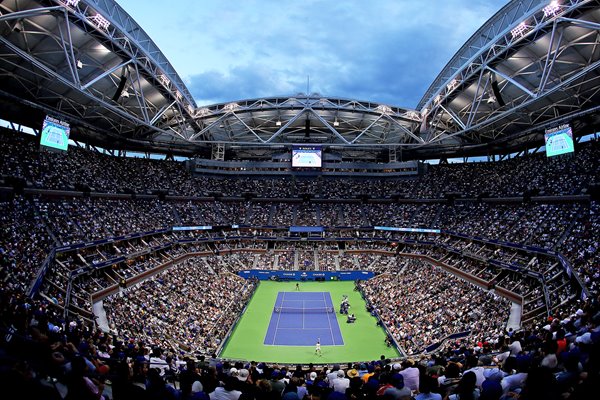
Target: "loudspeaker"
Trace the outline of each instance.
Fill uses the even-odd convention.
[[[121,76],[119,84],[112,98],[112,100],[116,102],[120,97],[127,81],[127,77],[125,74],[121,75]]]
[[[500,89],[499,89],[497,81],[493,80],[491,85],[492,89],[493,92],[497,102],[501,108],[503,106],[506,104],[502,97],[500,93]]]

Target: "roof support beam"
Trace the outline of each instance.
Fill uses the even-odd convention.
[[[304,114],[307,112],[308,108],[303,108],[299,113],[294,116],[279,128],[266,142],[263,143],[267,144],[270,143],[276,138],[284,132],[284,131]]]
[[[528,89],[518,82],[516,81],[512,78],[505,74],[486,65],[485,68],[486,69],[491,72],[501,77],[521,90],[531,97],[536,99],[537,95],[537,94]]]
[[[557,19],[557,22],[568,22],[574,25],[579,26],[590,29],[596,30],[600,30],[600,23],[591,22],[591,21],[568,18],[567,18],[562,17]]]
[[[174,101],[168,105],[166,105],[151,119],[150,124],[153,125],[154,125],[159,118],[170,108],[178,102],[176,101]]]
[[[450,110],[445,108],[444,106],[440,104],[440,108],[446,112],[462,129],[465,129],[466,127],[464,123],[462,121],[454,112]]]
[[[584,68],[561,83],[542,93],[538,96],[530,99],[503,112],[497,114],[477,124],[470,126],[463,130],[448,135],[448,137],[465,134],[470,131],[481,129],[505,117],[509,114],[526,107],[530,106],[532,103],[568,86],[590,72],[590,71],[600,67],[600,59]],[[431,143],[438,140],[433,140],[428,143]],[[570,115],[571,118],[576,115]],[[589,110],[585,110],[587,113]]]
[[[66,10],[65,9],[64,24],[66,32],[66,39],[65,37],[65,33],[63,33],[63,26],[61,22],[62,21],[58,21],[58,27],[61,40],[61,44],[69,70],[72,76],[73,82],[78,85],[80,85],[80,80],[77,65],[77,61],[73,49],[74,47],[72,41],[71,31]]]
[[[380,116],[379,116],[374,120],[357,136],[350,142],[350,144],[354,144],[357,140],[359,140],[362,135],[364,134],[374,125],[381,119],[386,115],[382,113]]]
[[[64,77],[58,74],[36,58],[16,46],[4,37],[0,36],[0,41],[13,52],[29,62],[46,75],[49,79],[53,79],[74,90],[79,90],[80,88]],[[171,133],[148,124],[148,122],[113,105],[101,98],[95,96],[88,91],[81,91],[81,93],[91,100],[98,103],[111,112],[123,118],[161,133]]]
[[[474,121],[483,97],[483,93],[487,90],[487,86],[491,76],[488,75],[486,81],[485,86],[482,90],[481,85],[485,69],[481,69],[479,73],[478,82],[477,80],[476,90],[471,104],[471,108],[468,115],[467,120],[466,126],[468,127],[472,125],[473,121]]]
[[[396,119],[392,118],[388,115],[386,119],[390,121],[406,134],[411,137],[416,141],[420,143],[424,143],[424,142],[423,138],[419,137],[406,127],[398,122]]]
[[[265,142],[256,132],[243,121],[240,117],[235,114],[235,112],[232,112],[232,115],[251,133],[262,143],[264,144]]]
[[[134,63],[135,73],[135,78],[137,79],[132,79],[132,87],[134,87],[134,84],[137,84],[137,87],[135,91],[135,96],[138,103],[139,108],[142,113],[145,122],[151,125],[150,122],[150,117],[149,117],[147,104],[143,88],[141,81],[140,74],[137,63]]]
[[[81,90],[86,90],[93,85],[99,81],[110,75],[119,69],[124,67],[132,63],[134,61],[131,59],[123,63],[117,65],[104,72],[91,80],[87,83],[81,86]]]
[[[552,30],[549,42],[548,50],[538,89],[538,93],[543,92],[545,88],[550,75],[550,73],[553,67],[560,50],[560,44],[562,41],[564,30],[565,29],[561,29],[560,34],[556,42],[556,46],[554,45],[556,32],[557,24],[555,23]],[[551,59],[551,55],[554,47],[555,47],[554,54]]]
[[[65,6],[54,6],[52,7],[39,8],[21,11],[12,12],[8,14],[0,15],[0,22],[8,21],[11,20],[27,18],[32,17],[39,15],[48,13],[54,11],[61,11],[65,10]]]
[[[199,137],[208,131],[215,126],[216,126],[224,119],[229,115],[229,111],[208,125],[203,129],[190,137],[189,140],[192,141]]]
[[[327,121],[318,114],[311,109],[311,113],[316,116],[316,118],[328,128],[332,133],[346,144],[351,144],[354,142],[350,142],[339,133],[335,128],[330,125],[328,121]]]

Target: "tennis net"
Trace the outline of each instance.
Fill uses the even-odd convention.
[[[296,313],[300,314],[305,313],[333,313],[335,308],[331,307],[317,307],[313,308],[291,307],[275,307],[274,310],[275,313]]]

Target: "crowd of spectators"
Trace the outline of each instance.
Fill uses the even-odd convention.
[[[208,196],[212,193],[234,196],[250,193],[269,198],[310,195],[320,198],[349,198],[367,196],[378,198],[388,198],[394,195],[401,195],[413,198],[439,198],[449,193],[458,193],[465,197],[477,197],[484,194],[493,197],[521,196],[526,193],[545,195],[568,195],[585,193],[589,185],[594,183],[599,170],[600,146],[594,141],[579,146],[573,159],[566,161],[561,157],[548,159],[541,153],[497,162],[439,165],[429,166],[427,173],[421,176],[402,179],[367,179],[333,178],[317,179],[277,177],[273,178],[254,178],[193,176],[184,163],[172,161],[137,159],[110,156],[73,147],[66,154],[41,151],[35,139],[3,128],[0,132],[4,162],[0,168],[0,176],[23,178],[34,187],[67,190],[74,190],[84,185],[103,193],[118,193],[128,189],[138,193],[149,193],[158,189],[185,196]]]
[[[39,196],[31,198],[15,196],[11,201],[2,203],[7,211],[3,216],[8,223],[5,242],[4,256],[11,266],[3,269],[6,274],[12,268],[29,278],[17,281],[25,289],[31,282],[51,247],[122,235],[134,231],[149,231],[156,228],[168,228],[181,222],[181,213],[174,208],[185,203],[156,200],[122,200],[99,198],[50,199]],[[571,205],[554,204],[524,205],[467,205],[460,203],[453,207],[446,205],[436,207],[430,214],[438,214],[443,206],[442,216],[450,230],[467,233],[471,235],[496,238],[514,242],[561,250],[565,247],[567,259],[572,259],[574,270],[581,274],[583,282],[593,290],[597,290],[597,270],[594,263],[597,246],[598,207],[596,202]],[[455,240],[452,245],[468,257],[471,252],[476,256],[500,261],[543,274],[549,289],[550,310],[572,300],[571,286],[567,278],[558,274],[563,268],[556,261],[549,263],[507,248],[496,248],[467,241],[463,243]],[[345,252],[342,248],[333,257],[333,262],[319,262],[319,252],[309,251],[303,259],[296,261],[293,248],[289,254],[281,256],[277,264],[265,255],[262,262],[280,269],[316,269],[324,270],[341,269],[377,269],[378,265],[373,263],[374,255]],[[66,263],[67,267],[61,274],[62,265],[58,265],[49,272],[50,281],[56,285],[47,294],[61,303],[70,272],[86,265],[93,265],[124,254],[136,253],[134,249],[122,250],[109,246],[84,255],[85,262]],[[449,260],[450,264],[488,281],[500,272],[496,269],[454,254]],[[190,250],[175,246],[155,256],[166,261]],[[13,242],[25,247],[34,258],[10,257],[16,253],[10,246]],[[129,267],[114,273],[113,281],[130,278],[137,269]],[[87,293],[78,294],[82,284],[74,287],[76,307],[86,305]],[[103,273],[97,273],[90,282],[106,286],[107,280]],[[524,310],[544,310],[537,305],[542,301],[536,296]],[[142,251],[148,246],[164,244],[165,240],[152,243],[136,242],[137,251]],[[210,203],[201,203],[204,214],[210,214],[218,206]],[[258,263],[256,255],[241,263],[250,268]],[[575,247],[571,231],[582,240],[582,248]],[[505,274],[496,278],[496,285],[502,278],[508,287],[513,284]],[[347,203],[346,207],[369,209],[370,205]],[[374,242],[361,244],[361,249],[368,249]],[[233,204],[221,209],[238,209]],[[212,234],[200,232],[199,236]],[[281,207],[291,204],[279,203]],[[554,228],[549,234],[548,227]],[[14,239],[17,232],[19,240]]]
[[[535,329],[519,332],[507,331],[480,341],[473,348],[458,340],[433,355],[423,355],[393,362],[383,355],[377,360],[328,366],[302,365],[290,367],[260,362],[230,362],[193,354],[188,356],[156,345],[154,340],[123,340],[114,334],[90,329],[74,319],[63,330],[52,323],[60,317],[48,304],[6,291],[1,291],[3,317],[13,326],[8,354],[27,358],[31,363],[18,363],[11,369],[0,372],[0,380],[5,387],[18,387],[20,398],[68,399],[205,399],[262,400],[371,399],[392,398],[404,400],[476,398],[497,400],[522,399],[590,399],[598,390],[598,342],[600,338],[600,317],[598,303],[586,302],[569,318],[556,318]],[[31,337],[24,337],[25,332],[33,333]]]
[[[379,376],[377,390],[365,380],[344,394],[357,397],[400,386],[398,373],[416,367],[423,378],[430,376],[429,367],[447,376],[410,390],[448,393],[446,379],[459,385],[479,363],[492,368],[484,353],[520,341],[523,350],[492,361],[502,373],[498,383],[504,395],[521,389],[527,398],[532,386],[554,373],[554,393],[576,393],[598,374],[593,345],[597,345],[600,319],[598,306],[600,211],[597,201],[560,203],[415,202],[394,202],[392,196],[438,199],[448,193],[460,193],[463,197],[539,195],[585,194],[599,173],[599,146],[596,142],[581,146],[574,157],[547,159],[537,155],[492,163],[432,166],[425,175],[408,179],[332,179],[196,177],[181,162],[118,158],[73,147],[66,153],[41,152],[32,139],[1,130],[0,188],[12,185],[21,178],[27,188],[98,192],[86,197],[58,196],[40,192],[23,196],[19,182],[12,193],[0,197],[0,310],[4,342],[38,360],[27,345],[50,357],[33,366],[17,363],[8,375],[33,384],[28,389],[42,398],[56,398],[56,379],[69,387],[71,393],[96,387],[96,394],[101,393],[109,362],[132,367],[132,374],[112,375],[114,393],[132,383],[170,391],[161,380],[166,376],[144,369],[152,358],[172,375],[186,369],[182,353],[215,350],[251,292],[252,282],[245,282],[230,273],[249,268],[279,269],[372,270],[381,275],[360,285],[370,303],[394,337],[411,355],[453,333],[470,330],[470,336],[459,341],[445,340],[440,348],[443,357],[399,367],[385,362],[350,366],[344,372],[350,383],[361,370]],[[445,235],[424,237],[435,245],[402,242],[423,236],[383,232],[397,244],[374,242],[279,245],[273,252],[260,240],[214,243],[210,239],[228,235],[224,232],[164,232],[57,254],[50,265],[39,297],[25,296],[52,248],[182,225],[225,225],[235,224],[287,226],[294,224],[362,227],[377,225],[441,228],[470,235],[549,249],[562,253],[589,289],[587,303],[573,289],[574,281],[555,258]],[[522,295],[526,332],[509,338],[503,335],[508,307],[503,299],[452,276],[432,265],[370,250],[393,252],[397,251],[426,254],[463,272]],[[106,301],[114,328],[110,333],[93,330],[90,295],[194,252],[204,252],[208,255],[181,262],[176,267]],[[204,394],[233,390],[226,376],[245,377],[270,400],[278,397],[258,384],[265,370],[280,368],[265,366],[255,376],[251,366],[232,372],[215,366]],[[315,397],[347,385],[316,369],[302,375],[314,383],[321,377],[327,387],[312,386]],[[117,192],[151,193],[158,189],[195,199],[153,197],[119,198]],[[215,193],[236,197],[245,192],[267,198],[260,201],[199,199]],[[273,199],[306,196],[349,200],[336,203],[288,202]],[[515,272],[492,266],[480,259],[491,259],[518,267]],[[68,284],[70,280],[70,320],[64,320]],[[257,233],[284,238],[289,232],[264,230]],[[385,202],[349,201],[364,196],[389,200]],[[476,372],[475,388],[484,393],[483,380]],[[85,269],[91,272],[71,281],[71,273]],[[43,385],[30,372],[52,378]],[[541,273],[543,283],[525,273]],[[343,234],[358,237],[364,233],[349,231]],[[322,236],[333,238],[341,233],[328,232]],[[530,382],[522,378],[529,373],[536,378]],[[300,388],[290,380],[284,387]],[[108,261],[109,268],[93,268]],[[219,378],[226,387],[217,390]]]
[[[332,250],[320,249],[317,253],[318,258],[317,260],[318,266],[320,271],[331,271],[340,270],[339,257],[339,251]]]
[[[420,353],[428,346],[452,334],[471,331],[469,337],[482,341],[489,336],[497,336],[505,329],[510,307],[508,301],[499,296],[481,289],[423,261],[409,260],[398,264],[399,270],[359,283],[367,300],[385,324],[389,333],[399,342],[408,354]],[[404,268],[404,263],[408,263],[408,268]]]
[[[215,351],[220,344],[253,291],[253,282],[207,269],[198,266],[196,260],[191,258],[129,290],[123,296],[114,296],[103,302],[110,318],[111,330],[120,337],[137,342],[141,340],[175,352],[181,348],[210,354]]]
[[[31,203],[22,198],[18,197],[11,200],[0,202],[0,220],[2,228],[0,232],[0,280],[2,286],[27,294],[29,287],[46,258],[50,250],[55,244],[51,235],[43,223],[41,218]]]

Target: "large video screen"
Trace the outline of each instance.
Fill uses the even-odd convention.
[[[545,136],[545,145],[547,157],[550,157],[574,152],[574,142],[571,127],[568,125],[561,125],[561,126],[546,131]]]
[[[322,168],[322,151],[320,147],[312,146],[294,146],[292,149],[292,168]]]
[[[47,115],[43,122],[41,134],[40,145],[55,149],[66,151],[68,147],[70,128],[68,123],[61,121]]]

